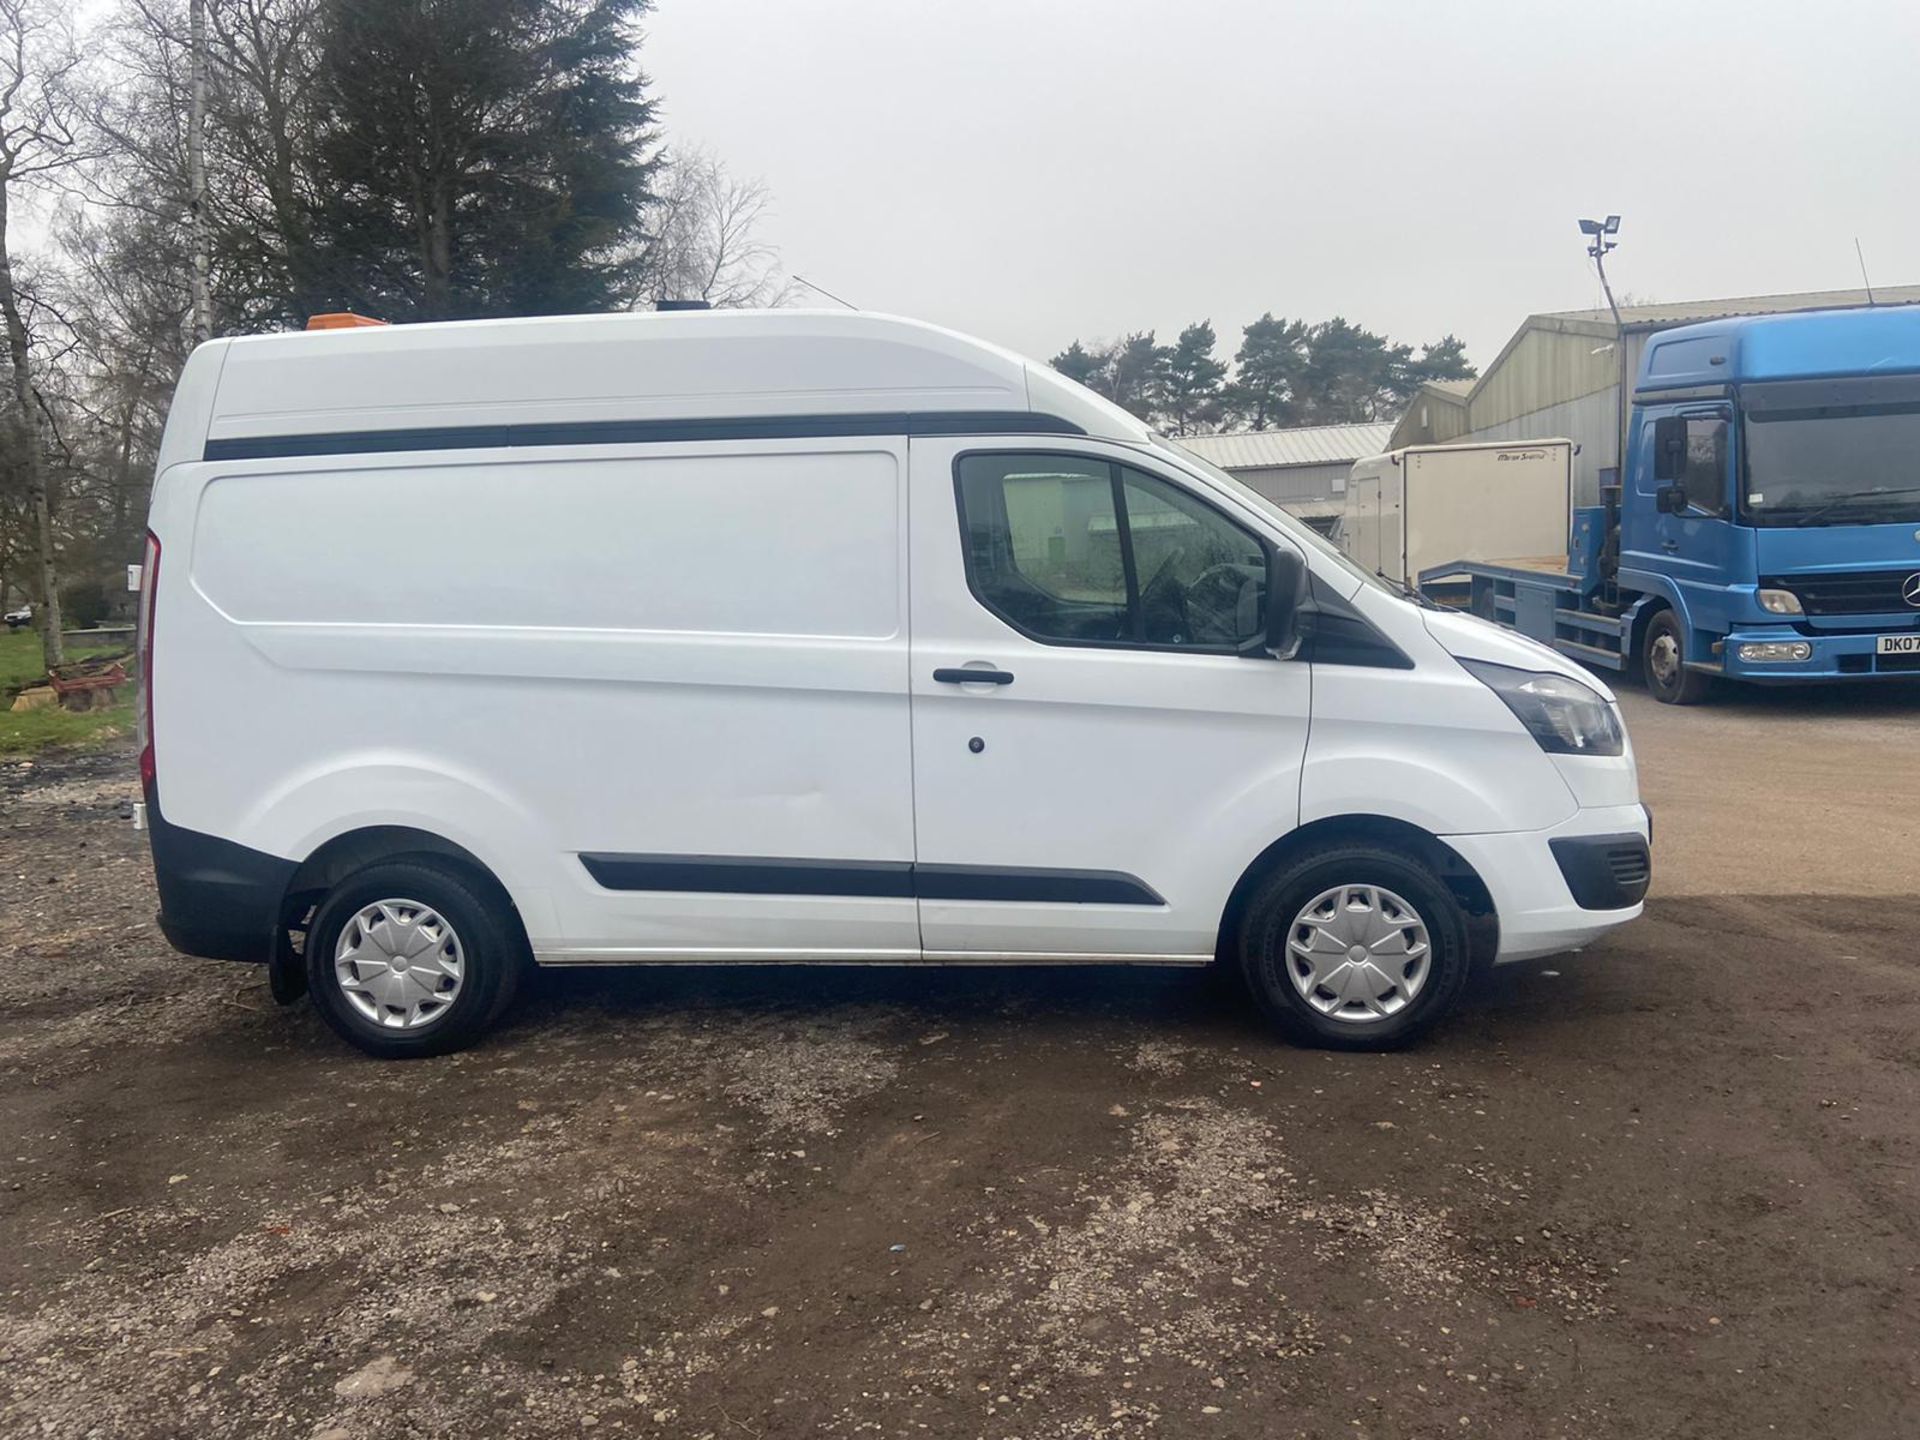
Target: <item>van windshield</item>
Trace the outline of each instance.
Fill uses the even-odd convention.
[[[1302,549],[1319,552],[1361,582],[1402,598],[1408,598],[1403,592],[1386,583],[1383,578],[1364,569],[1336,545],[1290,514],[1283,508],[1228,472],[1170,439],[1156,433],[1152,438],[1155,448],[1226,486],[1235,494],[1274,520]]]

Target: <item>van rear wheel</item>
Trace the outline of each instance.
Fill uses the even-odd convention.
[[[1290,1039],[1332,1048],[1382,1051],[1407,1044],[1430,1028],[1454,1004],[1467,976],[1470,958],[1465,917],[1456,899],[1431,868],[1411,853],[1357,843],[1305,856],[1271,875],[1254,894],[1243,921],[1239,950],[1243,975],[1254,998]]]
[[[339,1035],[366,1052],[385,1059],[444,1054],[474,1042],[511,998],[520,970],[520,948],[505,904],[463,872],[425,857],[374,863],[344,878],[325,897],[308,932],[305,953],[309,991],[323,1018]]]

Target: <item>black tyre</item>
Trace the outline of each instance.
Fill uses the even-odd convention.
[[[1405,1045],[1427,1030],[1452,1007],[1467,977],[1471,958],[1465,916],[1451,892],[1424,862],[1412,854],[1381,846],[1353,843],[1303,857],[1275,872],[1260,885],[1245,913],[1239,940],[1240,964],[1249,989],[1264,1011],[1294,1040],[1338,1049],[1383,1050]]]
[[[1700,703],[1711,693],[1712,677],[1685,667],[1688,660],[1686,630],[1673,610],[1660,610],[1649,622],[1642,641],[1642,668],[1648,691],[1662,703],[1681,705]]]
[[[460,869],[421,857],[375,863],[343,879],[324,898],[309,929],[305,953],[309,991],[320,1013],[337,1033],[369,1054],[389,1059],[444,1054],[472,1043],[512,999],[524,961],[524,946],[506,898]]]

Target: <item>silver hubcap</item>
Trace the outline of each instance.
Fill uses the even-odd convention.
[[[1299,995],[1318,1012],[1338,1021],[1356,1024],[1374,1023],[1400,1012],[1420,993],[1431,970],[1427,927],[1413,907],[1395,893],[1373,885],[1350,885],[1327,890],[1302,908],[1290,928],[1287,947],[1287,970]]]
[[[1680,668],[1680,654],[1678,642],[1671,634],[1664,633],[1655,638],[1649,652],[1651,668],[1656,679],[1663,685],[1672,683]]]
[[[352,1007],[366,1019],[385,1028],[408,1029],[425,1027],[441,1019],[460,992],[464,977],[464,954],[455,930],[433,909],[408,899],[387,899],[363,907],[344,925],[335,951],[336,980]]]

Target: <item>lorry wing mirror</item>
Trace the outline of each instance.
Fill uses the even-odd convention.
[[[1686,418],[1678,416],[1671,416],[1654,420],[1654,435],[1653,476],[1658,481],[1676,481],[1685,474],[1688,443]]]
[[[1266,653],[1277,659],[1291,659],[1297,654],[1303,639],[1303,629],[1310,606],[1307,565],[1300,553],[1287,546],[1273,545],[1268,552],[1266,580],[1266,624],[1264,637],[1256,643],[1251,653]]]
[[[1685,511],[1688,504],[1685,491],[1681,486],[1673,484],[1665,484],[1655,490],[1655,501],[1657,512],[1664,514],[1679,514]]]

